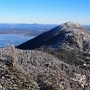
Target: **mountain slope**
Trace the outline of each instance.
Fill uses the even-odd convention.
[[[45,47],[55,49],[60,49],[58,48],[63,47],[65,46],[67,48],[74,48],[82,50],[86,49],[85,50],[88,48],[89,50],[90,40],[90,34],[87,34],[89,33],[85,30],[86,29],[77,24],[70,22],[68,22],[63,24],[59,26],[58,26],[55,28],[54,28],[51,30],[40,35],[35,38],[24,43],[18,46],[17,47],[17,48],[24,49],[34,49],[42,47]]]
[[[5,48],[1,48],[0,51],[0,84],[0,90],[3,90],[1,87],[5,88],[5,90],[90,90],[90,71],[88,70],[83,69],[82,67],[78,67],[74,65],[70,65],[65,63],[59,59],[53,56],[46,53],[40,52],[42,51],[28,50],[22,50],[16,49],[13,47],[7,47]]]
[[[24,43],[19,46],[17,46],[17,48],[22,49],[35,49],[40,50],[44,52],[48,53],[55,56],[56,57],[57,57],[61,60],[69,64],[74,65],[79,65],[90,64],[90,32],[88,31],[84,28],[78,24],[72,22],[68,22],[63,24],[59,26],[58,26],[55,28],[38,36],[35,38]]]
[[[30,75],[27,75],[20,70],[18,69],[20,68],[15,67],[11,64],[14,64],[10,61],[13,60],[8,56],[7,56],[3,53],[2,55],[6,56],[4,58],[0,56],[0,90],[39,90],[39,88],[37,84],[35,82]],[[4,48],[3,51],[5,52],[7,51],[4,51]],[[1,52],[0,53],[1,56]],[[0,50],[1,51],[1,48]]]

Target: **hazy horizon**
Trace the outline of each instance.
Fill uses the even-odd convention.
[[[90,0],[0,0],[0,23],[19,23],[34,24],[34,23],[39,24],[60,24],[66,22],[71,21],[79,23],[83,25],[90,25],[90,9],[89,11],[90,6],[89,3],[90,5]]]

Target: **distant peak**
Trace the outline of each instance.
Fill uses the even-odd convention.
[[[72,22],[67,22],[63,24],[62,25],[62,26],[71,27],[80,27],[82,26],[78,23]]]

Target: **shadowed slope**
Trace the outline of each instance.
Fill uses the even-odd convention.
[[[17,47],[17,48],[22,49],[34,49],[42,47],[52,48],[54,49],[58,49],[63,46],[67,46],[67,45],[71,47],[80,48],[80,49],[84,48],[83,44],[86,43],[86,39],[84,38],[86,38],[90,39],[89,36],[90,36],[85,29],[78,24],[75,24],[71,22],[68,22],[63,24],[59,26],[58,25],[55,29],[54,27],[53,29],[42,34],[33,39],[26,42],[18,46]]]

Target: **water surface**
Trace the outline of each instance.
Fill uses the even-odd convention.
[[[26,36],[13,34],[0,34],[0,47],[4,47],[9,45],[13,45],[16,46],[25,42],[35,37],[33,36]]]

